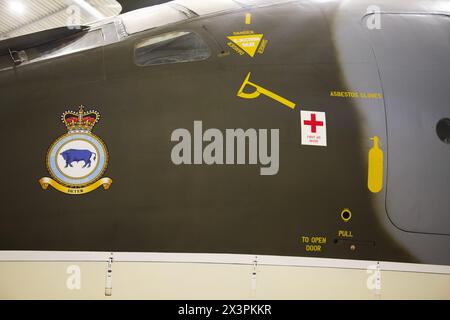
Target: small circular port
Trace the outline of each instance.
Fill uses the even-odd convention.
[[[351,251],[355,251],[356,250],[356,246],[355,245],[351,245],[350,248]]]
[[[350,221],[350,220],[352,216],[352,214],[350,210],[348,209],[343,209],[341,213],[341,217],[344,222],[346,222]]]
[[[441,141],[447,144],[450,144],[450,119],[448,118],[444,118],[439,121],[437,125],[436,130],[438,136]]]

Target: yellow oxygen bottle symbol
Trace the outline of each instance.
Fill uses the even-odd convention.
[[[368,189],[373,193],[377,193],[381,191],[383,187],[383,167],[384,155],[382,151],[379,146],[379,136],[375,136],[370,140],[374,141],[374,147],[369,151],[368,164]]]

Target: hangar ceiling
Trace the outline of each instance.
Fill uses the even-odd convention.
[[[72,24],[84,24],[120,14],[122,7],[116,0],[54,0],[50,1],[46,0],[0,0],[0,40],[49,29],[68,25],[71,21],[79,21],[79,23],[71,23]]]

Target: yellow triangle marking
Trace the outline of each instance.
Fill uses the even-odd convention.
[[[263,34],[249,34],[251,35],[232,36],[228,36],[229,41],[230,40],[252,57],[255,55],[261,41],[263,37]]]

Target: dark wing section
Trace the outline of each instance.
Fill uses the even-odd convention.
[[[46,43],[65,38],[72,35],[87,31],[90,28],[86,26],[80,26],[82,27],[70,29],[66,27],[62,27],[53,29],[46,30],[39,32],[25,35],[13,38],[0,41],[0,55],[9,54],[9,50],[14,51],[24,50],[30,48],[38,46]]]
[[[169,2],[172,0],[116,0],[122,5],[122,9],[121,14],[131,11],[146,7],[147,7],[164,3]]]

